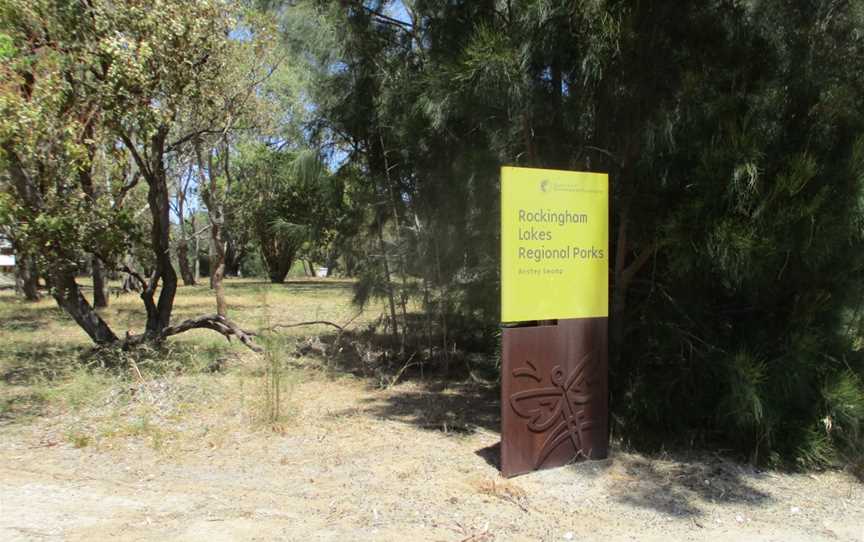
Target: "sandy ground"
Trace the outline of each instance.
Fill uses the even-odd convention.
[[[606,461],[584,463],[504,480],[497,473],[496,401],[484,391],[456,386],[443,390],[409,382],[386,391],[371,388],[360,380],[315,378],[297,384],[289,400],[293,415],[279,431],[243,425],[239,406],[217,391],[209,405],[190,417],[166,443],[156,448],[143,437],[111,438],[77,449],[61,433],[70,421],[63,417],[45,417],[31,423],[0,425],[0,540],[189,540],[213,542],[225,540],[426,540],[457,541],[526,540],[738,540],[783,541],[840,540],[864,542],[864,486],[842,472],[801,476],[761,471],[717,459],[655,458],[616,452]]]

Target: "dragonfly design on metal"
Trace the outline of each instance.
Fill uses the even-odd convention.
[[[535,468],[539,468],[554,450],[566,442],[571,442],[576,453],[585,455],[582,449],[583,436],[586,430],[592,429],[593,421],[586,417],[585,407],[591,399],[588,370],[590,364],[586,363],[591,354],[589,353],[576,364],[576,368],[566,376],[560,364],[554,366],[549,377],[552,386],[531,389],[514,393],[510,399],[511,406],[517,415],[528,420],[528,430],[537,433],[549,433],[537,456]],[[527,360],[527,366],[512,370],[515,378],[530,378],[541,384],[542,380],[533,364]]]

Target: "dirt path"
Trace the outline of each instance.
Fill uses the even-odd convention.
[[[759,472],[720,460],[675,461],[614,452],[608,461],[586,463],[506,480],[497,476],[494,401],[479,391],[463,388],[431,391],[410,382],[387,392],[367,389],[362,382],[319,379],[300,383],[293,393],[294,417],[282,433],[235,424],[214,406],[191,415],[170,443],[155,450],[141,437],[106,439],[104,444],[75,448],[61,437],[66,420],[46,418],[27,425],[0,426],[0,540],[272,540],[430,540],[453,541],[534,540],[774,540],[778,541],[841,540],[864,542],[864,486],[844,474],[792,475]],[[213,404],[229,410],[236,406],[217,395]],[[469,416],[455,406],[470,404]]]

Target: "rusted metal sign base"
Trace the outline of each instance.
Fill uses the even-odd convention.
[[[501,472],[508,477],[540,469],[565,465],[580,458],[601,459],[608,455],[608,369],[607,318],[561,319],[556,325],[508,328],[503,331]]]

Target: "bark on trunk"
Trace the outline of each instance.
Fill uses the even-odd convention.
[[[293,253],[284,250],[281,254],[276,254],[270,258],[265,258],[268,268],[270,281],[273,283],[284,283],[286,277],[291,267],[294,260]]]
[[[94,256],[92,259],[92,276],[94,293],[93,296],[93,304],[95,308],[107,308],[109,303],[107,292],[107,286],[105,278],[105,269],[98,257]]]
[[[141,293],[145,286],[133,276],[134,270],[136,267],[133,257],[127,254],[123,261],[124,271],[121,288],[124,293],[130,293],[134,292]]]
[[[185,232],[181,231],[181,238],[177,244],[177,249],[178,265],[184,286],[194,286],[196,283],[192,269],[189,262],[188,243],[185,237]]]
[[[217,314],[224,317],[227,317],[227,305],[225,297],[224,285],[225,263],[225,247],[220,235],[221,228],[211,224],[211,286],[215,293],[217,309]]]
[[[263,229],[259,234],[259,240],[261,248],[262,256],[267,267],[269,276],[271,283],[283,283],[294,261],[294,257],[296,253],[296,248],[291,242],[275,241],[269,238],[266,233],[262,235]]]
[[[195,222],[193,217],[192,226],[193,232],[196,232],[195,236],[193,240],[193,267],[192,274],[195,281],[197,282],[197,279],[201,277],[200,264],[200,244],[199,237],[195,228]]]
[[[653,243],[643,248],[635,258],[628,264],[628,257],[630,250],[628,239],[629,211],[629,199],[624,204],[620,213],[616,244],[616,253],[614,265],[609,337],[610,361],[610,368],[617,371],[623,360],[622,353],[626,332],[626,320],[627,298],[629,287],[637,273],[643,268],[654,255],[658,248],[657,244]]]
[[[177,276],[171,261],[170,232],[170,216],[169,197],[163,160],[165,141],[169,129],[164,125],[151,140],[151,164],[145,178],[148,184],[148,201],[152,219],[151,236],[151,245],[155,258],[155,267],[147,287],[141,295],[147,310],[147,321],[145,334],[149,337],[158,337],[164,328],[169,327],[177,285]],[[154,303],[155,291],[161,280],[161,288],[158,301]]]
[[[378,232],[380,247],[382,254],[382,263],[385,279],[391,318],[391,332],[395,345],[399,340],[399,336],[394,289],[392,281],[386,246],[383,236],[383,226],[379,216],[378,223]]]
[[[118,338],[107,324],[88,302],[81,292],[79,287],[75,280],[73,271],[62,267],[52,271],[51,275],[52,293],[54,298],[60,307],[71,316],[82,329],[88,334],[95,344],[105,346],[117,343]]]
[[[26,301],[37,301],[41,299],[41,294],[39,290],[39,282],[37,268],[35,263],[35,259],[31,256],[19,255],[16,260],[15,274],[16,282],[16,294],[23,296]]]
[[[225,297],[224,282],[226,251],[226,242],[223,236],[224,214],[224,199],[220,193],[217,181],[217,175],[214,167],[212,150],[208,152],[208,159],[206,169],[202,156],[200,141],[196,141],[196,155],[198,163],[198,168],[202,186],[206,187],[202,194],[207,207],[210,226],[210,287],[215,291],[217,314],[223,317],[227,317],[227,305]],[[227,156],[223,173],[228,174]],[[229,153],[227,143],[223,152]],[[207,179],[203,178],[206,170]]]
[[[225,276],[240,276],[241,272],[241,265],[245,255],[243,250],[238,249],[237,244],[227,233],[231,233],[223,231],[223,236],[226,241],[225,272]]]

